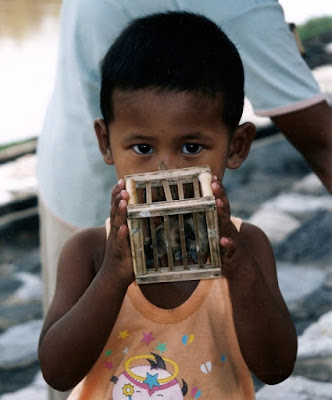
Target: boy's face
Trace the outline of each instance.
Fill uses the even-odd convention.
[[[151,89],[130,91],[115,91],[113,97],[113,120],[108,127],[108,133],[102,120],[96,120],[95,126],[100,148],[107,164],[115,164],[118,178],[122,178],[126,175],[154,171],[158,170],[159,163],[164,163],[166,169],[171,169],[205,165],[209,165],[212,173],[222,180],[226,167],[237,168],[242,162],[250,148],[248,135],[238,137],[237,130],[232,137],[228,129],[222,120],[222,104],[221,95],[213,98],[189,92],[159,91]],[[245,150],[246,153],[244,157],[239,154]]]

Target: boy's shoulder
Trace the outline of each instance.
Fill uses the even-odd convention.
[[[105,226],[97,226],[99,227],[84,228],[77,230],[70,238],[70,240],[76,241],[82,244],[89,244],[89,246],[100,245],[100,242],[106,240],[106,230]]]
[[[106,230],[105,226],[98,226],[100,227],[83,228],[73,233],[67,241],[63,249],[62,253],[66,254],[66,256],[73,257],[77,256],[78,254],[85,259],[88,263],[92,263],[97,271],[98,270],[104,257],[107,236],[106,235]]]
[[[244,222],[241,227],[241,231],[240,231],[242,239],[245,245],[254,259],[256,263],[265,277],[266,281],[273,285],[277,282],[276,267],[275,258],[273,252],[272,246],[266,234],[258,227],[249,223]]]
[[[248,222],[243,222],[241,226],[241,228],[240,232],[242,237],[245,241],[246,243],[250,244],[252,249],[258,251],[263,247],[267,246],[270,247],[270,242],[267,236],[262,229]]]

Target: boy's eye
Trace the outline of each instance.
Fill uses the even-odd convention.
[[[145,144],[140,144],[133,146],[133,149],[136,153],[141,154],[149,154],[153,153],[153,149],[152,146]]]
[[[203,146],[195,143],[188,143],[184,145],[183,144],[182,151],[183,153],[188,154],[196,154],[200,152],[202,150]]]

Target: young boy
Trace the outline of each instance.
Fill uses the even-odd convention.
[[[64,246],[59,262],[56,292],[42,330],[39,348],[40,364],[46,381],[54,388],[64,391],[75,387],[69,399],[181,399],[185,396],[195,399],[254,399],[254,392],[250,371],[265,383],[274,384],[286,379],[292,372],[296,356],[297,341],[295,329],[278,287],[274,257],[266,236],[257,228],[230,216],[230,210],[226,194],[221,182],[226,168],[238,168],[247,156],[255,131],[251,122],[238,126],[243,107],[243,69],[239,56],[234,46],[216,25],[204,17],[186,13],[157,14],[136,20],[122,33],[105,56],[102,69],[101,108],[104,119],[95,121],[95,129],[103,158],[107,164],[115,164],[119,180],[112,192],[110,225],[79,231]],[[163,283],[138,286],[134,281],[126,215],[128,196],[123,179],[124,175],[157,170],[160,162],[168,169],[209,165],[213,175],[212,188],[216,201],[220,230],[223,270],[223,278],[198,281]]]

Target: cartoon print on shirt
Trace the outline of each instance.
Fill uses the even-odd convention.
[[[192,398],[194,399],[198,399],[201,395],[202,394],[201,390],[198,389],[198,387],[193,387],[190,393]]]
[[[201,364],[200,369],[204,374],[206,374],[210,373],[212,369],[212,365],[211,361],[207,361],[206,363]]]
[[[183,345],[192,344],[195,338],[194,334],[190,334],[188,337],[188,335],[184,335],[182,338],[182,343]]]
[[[148,399],[155,400],[182,400],[188,391],[188,387],[185,381],[182,379],[182,389],[176,377],[179,372],[179,368],[174,360],[151,353],[152,354],[139,355],[128,359],[125,364],[125,371],[118,377],[113,376],[111,380],[114,384],[112,395],[112,400],[144,400]],[[172,373],[167,370],[166,363],[168,368],[172,367]],[[140,363],[137,365],[137,360]]]
[[[151,342],[155,340],[154,335],[153,337],[153,333],[151,330],[149,333],[143,332],[143,340],[142,338],[141,342],[145,342],[147,346],[149,346]]]
[[[187,392],[192,399],[199,399],[204,394],[200,387],[204,380],[204,375],[210,374],[213,369],[213,363],[209,360],[201,360],[202,363],[196,366],[201,372],[203,381],[197,386],[195,384],[189,386],[183,379],[181,384],[176,378],[179,372],[179,367],[177,363],[171,359],[164,357],[163,352],[167,351],[167,344],[155,337],[153,331],[143,330],[140,342],[146,346],[158,351],[160,355],[151,352],[151,353],[135,356],[128,359],[125,364],[125,371],[118,376],[113,376],[111,380],[114,384],[112,391],[112,400],[139,400],[146,399],[151,400],[172,399],[176,400],[183,399]],[[194,333],[182,333],[179,337],[180,343],[184,346],[189,346],[193,344],[196,338]],[[113,363],[110,359],[113,355],[113,349],[107,348],[105,352],[105,368],[110,370],[114,367]],[[117,339],[125,344],[130,335],[129,331],[124,329],[118,333]],[[220,363],[225,364],[226,360],[226,354],[224,353],[218,356]],[[126,345],[123,350],[123,354],[128,354],[129,349]]]

